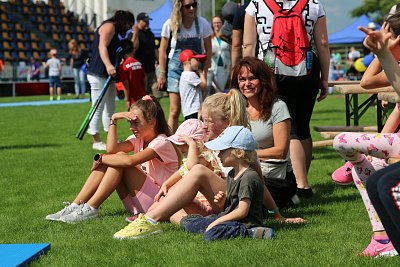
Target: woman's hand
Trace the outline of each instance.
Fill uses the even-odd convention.
[[[92,172],[98,168],[101,164],[101,163],[97,161],[93,161],[92,168],[91,167],[91,172]]]
[[[114,120],[125,119],[129,121],[136,120],[137,120],[137,116],[131,112],[117,112],[119,113],[114,113],[111,119]]]
[[[115,77],[117,73],[115,68],[114,66],[110,64],[111,65],[107,65],[106,68],[108,75],[112,77]]]
[[[302,218],[298,217],[299,218],[287,218],[283,217],[280,213],[278,213],[274,216],[276,217],[274,218],[282,223],[293,224],[297,224],[304,223],[307,221]]]
[[[161,71],[157,80],[157,88],[158,90],[162,90],[164,87],[166,82],[166,78],[165,73],[161,73]]]
[[[155,195],[154,200],[156,202],[158,202],[159,201],[161,197],[166,196],[168,192],[168,189],[166,185],[165,186],[165,182],[160,188],[158,193]]]

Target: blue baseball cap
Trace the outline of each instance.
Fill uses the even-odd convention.
[[[208,149],[215,150],[224,150],[230,148],[236,148],[251,151],[256,149],[256,141],[253,135],[250,130],[242,126],[230,126],[223,131],[217,138],[211,141],[205,143],[205,145]]]

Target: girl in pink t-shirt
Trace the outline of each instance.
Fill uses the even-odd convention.
[[[116,113],[111,117],[110,127],[107,138],[107,150],[109,154],[96,154],[90,174],[80,192],[72,203],[65,203],[65,208],[54,214],[45,217],[49,220],[71,223],[99,217],[99,207],[115,189],[116,190],[126,209],[133,214],[146,211],[153,202],[161,184],[179,168],[179,153],[171,142],[166,139],[171,134],[161,106],[155,97],[145,96],[133,104],[129,112]],[[134,133],[126,141],[119,143],[117,133],[117,122],[120,118],[130,121],[130,130]],[[131,155],[127,153],[135,152]]]

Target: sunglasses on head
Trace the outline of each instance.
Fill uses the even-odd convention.
[[[184,6],[186,9],[190,9],[192,6],[192,8],[196,8],[198,5],[198,3],[196,2],[192,2],[194,3],[184,5]]]

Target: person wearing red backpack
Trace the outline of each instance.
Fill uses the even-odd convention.
[[[307,175],[310,166],[312,155],[312,142],[309,124],[316,99],[320,101],[327,97],[328,91],[328,77],[330,57],[325,12],[319,0],[299,0],[295,1],[277,0],[252,0],[246,9],[245,22],[245,29],[243,39],[243,57],[255,55],[255,44],[259,43],[258,57],[275,71],[278,89],[278,96],[287,104],[292,120],[290,154],[298,188],[297,195],[301,197],[311,197],[313,192],[308,182]],[[312,50],[314,44],[317,51]]]

